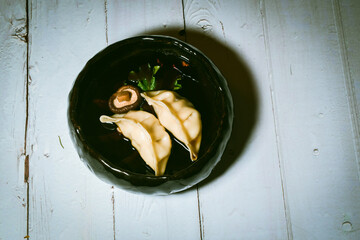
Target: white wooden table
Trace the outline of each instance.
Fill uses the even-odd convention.
[[[360,0],[215,0],[210,1],[182,0],[153,1],[71,0],[53,1],[39,0],[0,0],[0,239],[172,239],[360,239],[360,132]],[[210,179],[183,193],[167,196],[153,196],[129,193],[102,182],[91,173],[79,159],[68,133],[67,116],[67,97],[76,76],[91,57],[109,44],[133,36],[144,34],[161,34],[174,36],[195,45],[212,59],[228,80],[235,104],[234,128],[231,140],[220,164]]]

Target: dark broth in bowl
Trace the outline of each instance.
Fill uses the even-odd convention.
[[[216,102],[216,96],[209,100],[209,93],[211,97],[213,86],[209,85],[203,86],[201,79],[206,77],[206,72],[199,72],[192,62],[185,57],[181,57],[169,54],[156,53],[148,51],[129,58],[103,64],[102,70],[92,73],[92,82],[87,86],[82,99],[88,99],[80,103],[80,107],[79,120],[85,140],[89,146],[99,153],[107,161],[109,165],[116,168],[125,169],[135,173],[150,175],[154,174],[153,170],[147,166],[129,140],[116,131],[116,125],[102,124],[99,120],[100,115],[113,115],[108,106],[108,101],[111,95],[127,82],[129,72],[133,70],[137,71],[140,66],[150,63],[151,67],[161,64],[163,65],[156,75],[157,82],[157,86],[156,90],[170,90],[173,85],[174,75],[172,66],[175,66],[182,78],[181,82],[182,88],[175,92],[188,99],[201,114],[203,128],[202,133],[202,140],[199,155],[199,159],[204,153],[203,149],[208,149],[216,130],[217,123],[216,106],[212,101]],[[164,176],[172,175],[179,171],[188,167],[193,163],[190,158],[188,150],[176,139],[168,132],[172,140],[172,148]],[[152,108],[144,101],[142,109],[153,113]]]

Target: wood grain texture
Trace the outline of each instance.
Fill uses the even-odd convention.
[[[117,189],[115,192],[115,221],[116,239],[196,239],[200,239],[199,223],[196,194],[196,189],[189,190],[184,193],[175,194],[170,196],[156,196],[129,194]]]
[[[360,125],[360,37],[360,2],[356,0],[307,1],[303,0],[210,0],[128,1],[103,0],[50,1],[40,0],[0,0],[0,127],[0,239],[25,239],[28,230],[31,239],[360,239]],[[229,144],[221,161],[210,177],[198,186],[182,193],[169,196],[153,196],[129,193],[100,181],[81,162],[69,137],[66,114],[68,94],[77,75],[89,59],[109,44],[130,37],[144,34],[160,34],[174,36],[193,44],[213,60],[228,80],[235,106],[234,128]],[[29,183],[29,197],[27,202],[26,172]],[[24,168],[27,158],[29,166],[28,171]],[[27,32],[27,16],[29,20],[29,32]]]
[[[184,27],[182,8],[182,4],[181,0],[177,0],[163,1],[159,0],[151,1],[128,1],[124,0],[120,1],[112,0],[107,0],[107,26],[109,43],[111,43],[127,38],[140,35],[151,34],[161,34],[174,35]],[[178,34],[177,37],[181,37]]]
[[[263,37],[264,37],[259,3],[255,1],[185,1],[186,38],[188,42],[196,46],[212,59],[226,77],[233,96],[235,109],[234,128],[228,147],[219,165],[210,178],[202,184],[199,190],[199,197],[203,239],[287,239],[286,221],[277,150],[267,69],[266,54]]]
[[[159,196],[139,195],[126,192],[120,189],[115,189],[115,193],[114,202],[116,239],[200,239],[200,235],[198,215],[198,206],[196,190],[195,188],[184,193],[176,194],[172,196]],[[178,0],[173,0],[169,1],[107,1],[107,16],[109,44],[133,36],[148,34],[160,34],[181,37],[178,33],[183,27],[183,22],[182,3]]]
[[[334,8],[334,15],[336,18],[336,25],[339,32],[338,35],[341,48],[341,52],[346,86],[352,122],[354,142],[357,155],[358,171],[359,179],[360,181],[360,67],[360,34],[359,36],[360,28],[360,2],[358,1],[345,0],[341,1],[336,0],[333,2]]]
[[[271,76],[274,103],[275,121],[278,131],[280,155],[284,172],[285,186],[292,226],[293,239],[359,239],[360,208],[359,204],[360,190],[348,100],[344,80],[343,66],[336,22],[333,13],[333,6],[325,1],[278,1],[264,1],[264,10],[266,14],[265,24],[268,30],[267,38],[270,46]]]
[[[80,160],[70,139],[67,121],[67,114],[68,94],[77,75],[91,57],[106,46],[105,21],[104,3],[99,1],[35,1],[30,1],[30,77],[31,81],[29,87],[29,125],[27,142],[30,155],[30,173],[29,177],[30,187],[30,216],[29,220],[30,230],[29,234],[31,239],[114,239],[113,222],[112,188],[95,177]]]
[[[26,39],[26,6],[25,1],[19,0],[15,1],[1,1],[0,14],[0,93],[1,100],[0,111],[0,177],[0,239],[22,239],[26,234],[26,209],[27,205],[26,196],[26,183],[24,183],[24,165],[25,155],[24,142],[26,118],[26,78],[27,74],[26,65],[27,46]]]

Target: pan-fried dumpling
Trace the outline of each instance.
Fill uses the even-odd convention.
[[[160,123],[188,148],[191,160],[194,161],[197,159],[201,141],[202,133],[202,125],[200,113],[196,110],[191,102],[172,91],[162,90],[158,91],[152,91],[141,93],[141,94],[154,109],[159,119]]]
[[[136,148],[142,158],[155,172],[156,177],[164,174],[169,156],[170,156],[172,146],[170,137],[169,135],[156,117],[148,112],[142,111],[130,111],[125,114],[116,114],[111,117],[103,115],[99,118],[102,123],[115,123],[118,127],[118,131],[131,140],[131,144]]]

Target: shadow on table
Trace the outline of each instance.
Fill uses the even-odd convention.
[[[214,169],[209,177],[200,184],[206,185],[218,177],[229,169],[242,153],[244,150],[257,121],[258,102],[258,98],[253,77],[248,67],[237,53],[226,42],[226,40],[220,40],[196,30],[188,29],[186,31],[166,28],[154,29],[146,32],[147,35],[165,35],[174,37],[187,42],[199,49],[215,63],[227,80],[232,96],[234,104],[234,117],[233,128],[231,136],[223,156],[221,160]]]

